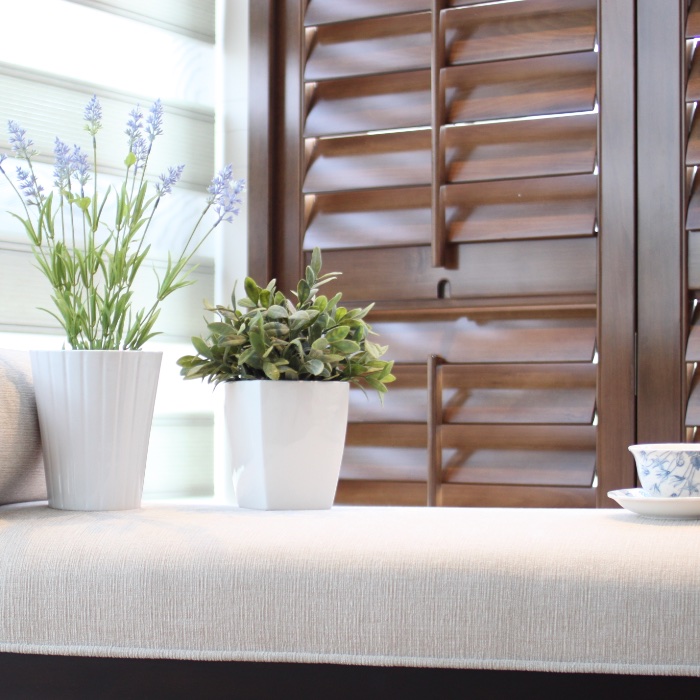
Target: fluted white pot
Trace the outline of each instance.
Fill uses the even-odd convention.
[[[140,508],[150,433],[162,353],[137,351],[62,350],[58,351],[34,351],[30,353],[44,460],[49,506],[69,510],[119,510]]]
[[[234,486],[239,507],[268,510],[327,509],[332,506],[336,492],[344,446],[348,414],[349,384],[345,382],[249,380],[225,383],[225,416],[231,456]]]

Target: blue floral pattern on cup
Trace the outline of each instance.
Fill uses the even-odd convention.
[[[635,458],[637,471],[642,488],[652,497],[695,497],[700,496],[700,450],[698,446],[680,444],[638,445],[629,447]]]

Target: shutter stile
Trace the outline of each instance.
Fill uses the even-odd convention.
[[[687,272],[688,302],[691,308],[689,330],[685,356],[687,371],[688,399],[685,417],[686,439],[697,442],[700,438],[697,429],[700,424],[700,375],[697,370],[697,364],[700,360],[700,310],[697,306],[700,289],[700,180],[695,173],[700,162],[700,127],[698,123],[697,104],[700,99],[700,60],[695,45],[700,35],[700,2],[693,0],[689,8],[686,26],[686,54],[689,73],[685,98],[688,117],[691,123],[686,153],[686,179],[689,198],[685,222],[687,241]]]

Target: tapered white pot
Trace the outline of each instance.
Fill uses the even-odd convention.
[[[49,507],[70,510],[119,510],[140,508],[150,433],[162,353],[137,351],[64,350],[60,351],[34,351],[30,353],[45,468]]]
[[[348,412],[349,386],[347,382],[250,380],[225,383],[225,410],[227,431],[233,463],[232,467],[235,492],[239,507],[267,510],[327,509],[332,506],[336,492],[344,446]]]

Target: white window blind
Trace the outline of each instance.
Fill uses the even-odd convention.
[[[104,128],[98,133],[98,182],[101,193],[119,176],[128,145],[124,131],[129,111],[138,104],[145,113],[154,100],[160,97],[165,107],[164,134],[156,140],[148,171],[153,180],[170,165],[186,164],[182,180],[157,213],[150,230],[153,267],[163,267],[169,249],[177,252],[203,209],[207,186],[215,171],[214,0],[165,0],[144,3],[139,0],[24,0],[3,8],[5,26],[23,27],[31,16],[31,42],[27,42],[27,32],[6,32],[0,46],[0,150],[8,154],[7,119],[13,119],[26,129],[37,150],[37,175],[48,190],[52,182],[53,144],[55,136],[91,152],[82,119],[84,106],[95,93],[102,103]],[[214,240],[203,246],[193,278],[197,283],[178,292],[164,303],[158,327],[162,333],[148,348],[162,350],[164,355],[145,486],[145,497],[204,496],[213,494],[213,447],[214,425],[210,386],[181,381],[175,360],[190,349],[189,337],[202,331],[202,299],[214,299]],[[0,345],[17,347],[62,346],[61,330],[51,316],[36,307],[49,305],[49,287],[36,267],[23,229],[6,211],[17,211],[16,195],[6,186],[0,186]],[[143,295],[157,278],[145,269]]]

